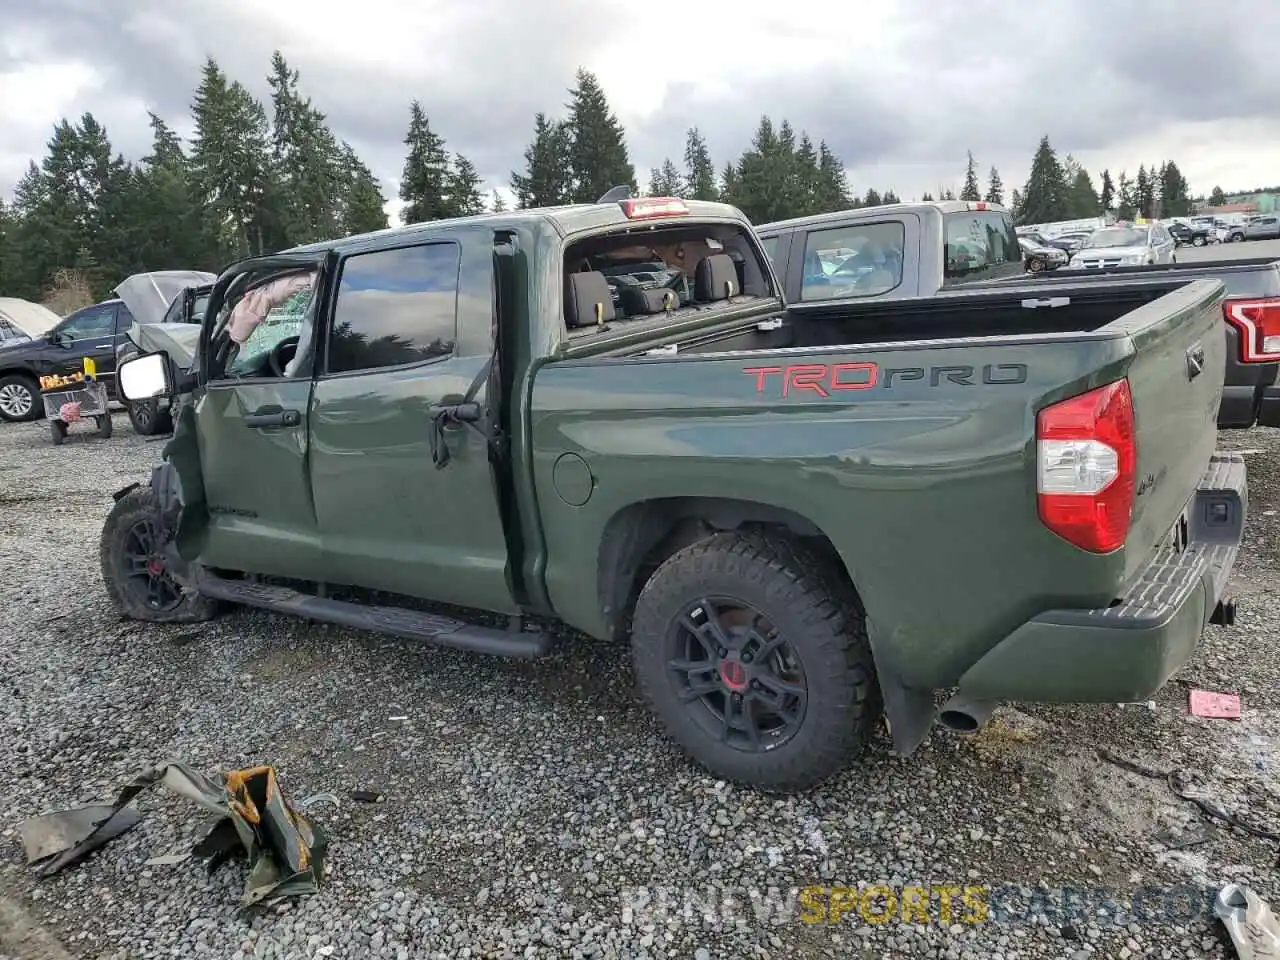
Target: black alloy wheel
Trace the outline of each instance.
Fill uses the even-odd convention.
[[[667,638],[669,679],[691,719],[705,734],[739,750],[755,753],[771,750],[789,741],[803,722],[807,705],[807,687],[803,667],[797,654],[763,613],[743,601],[722,597],[708,597],[691,604],[681,615]]]

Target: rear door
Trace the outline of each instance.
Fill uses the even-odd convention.
[[[447,462],[433,461],[433,410],[439,405],[458,404],[488,370],[494,313],[492,248],[485,243],[424,239],[413,244],[350,254],[341,260],[309,419],[312,492],[329,575],[333,581],[495,611],[516,612],[508,574],[508,550],[486,437],[466,425],[448,422],[434,438],[447,449]],[[484,386],[473,397],[486,401]]]

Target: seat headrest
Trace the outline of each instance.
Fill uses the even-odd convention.
[[[565,321],[568,328],[580,328],[614,320],[615,314],[611,288],[604,274],[594,271],[567,274],[565,297]]]
[[[705,257],[699,261],[695,269],[695,298],[702,302],[723,300],[741,294],[738,272],[733,260],[728,254],[722,253]]]

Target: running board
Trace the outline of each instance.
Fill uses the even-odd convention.
[[[315,596],[284,587],[222,578],[201,569],[197,575],[196,584],[200,595],[230,603],[284,613],[308,619],[500,657],[531,659],[543,656],[548,652],[549,642],[546,633],[476,626],[449,617],[397,607],[366,605]]]

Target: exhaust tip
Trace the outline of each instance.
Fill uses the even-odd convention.
[[[941,708],[938,715],[939,722],[947,728],[957,733],[975,733],[987,724],[996,706],[996,702],[973,700],[961,695],[956,695],[947,701]]]

